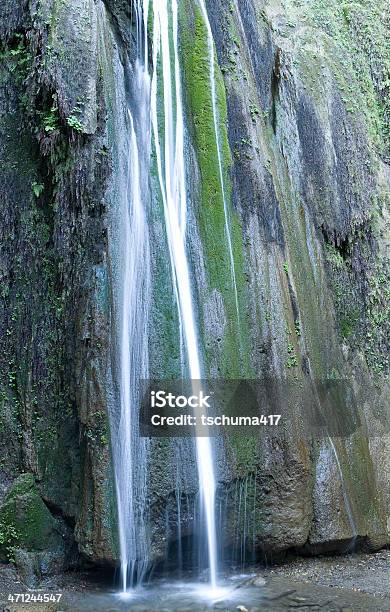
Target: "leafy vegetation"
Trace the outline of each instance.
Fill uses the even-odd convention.
[[[39,198],[43,192],[44,190],[44,186],[42,183],[38,183],[35,181],[33,181],[31,186],[34,194],[36,198]]]
[[[3,522],[5,521],[0,521],[0,546],[5,552],[7,558],[10,563],[14,562],[14,550],[19,538],[20,538],[20,534],[13,523]]]
[[[55,101],[53,95],[53,103],[51,107],[48,111],[44,112],[38,112],[38,115],[41,117],[42,129],[45,133],[49,134],[60,129],[60,119],[57,105]]]
[[[70,127],[77,132],[82,132],[83,130],[83,125],[79,119],[75,114],[71,114],[67,119],[67,123],[69,127]]]

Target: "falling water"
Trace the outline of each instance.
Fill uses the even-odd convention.
[[[127,109],[128,136],[127,173],[123,191],[121,236],[122,252],[122,298],[119,306],[120,388],[120,417],[113,435],[113,452],[117,501],[122,583],[123,592],[142,581],[148,567],[148,540],[146,532],[146,486],[147,442],[138,435],[138,416],[140,389],[140,381],[148,377],[148,306],[150,290],[150,265],[148,231],[146,216],[145,187],[148,183],[149,153],[149,119],[146,111],[149,107],[150,81],[145,62],[138,59],[135,63],[133,76],[134,82],[133,98]],[[138,9],[137,22],[137,44],[141,42],[142,14]]]
[[[229,215],[224,177],[223,164],[219,126],[219,118],[216,87],[215,62],[215,53],[213,37],[207,11],[204,0],[199,0],[200,6],[207,31],[208,47],[210,74],[210,86],[213,115],[214,130],[217,153],[217,157],[220,183],[224,209],[225,229],[226,236],[229,254],[232,283],[235,296],[236,310],[238,324],[240,319],[235,267],[231,235],[230,228]]]
[[[147,218],[147,195],[149,191],[150,147],[150,126],[153,132],[159,183],[162,197],[174,288],[180,318],[180,333],[184,342],[188,372],[195,385],[202,373],[192,296],[190,273],[186,250],[186,226],[187,206],[184,145],[184,127],[178,49],[178,9],[176,0],[152,0],[153,14],[153,76],[150,80],[148,64],[149,53],[147,29],[150,0],[134,0],[136,30],[137,57],[134,63],[132,77],[133,89],[128,108],[128,166],[123,198],[123,224],[120,229],[121,235],[123,265],[121,283],[122,295],[119,307],[120,383],[120,415],[113,432],[113,447],[118,513],[122,584],[124,592],[142,581],[149,566],[149,542],[146,530],[146,494],[147,444],[137,433],[140,386],[140,380],[148,378],[148,320],[150,285],[150,261]],[[196,441],[196,452],[202,513],[205,517],[210,583],[215,587],[217,572],[217,553],[214,508],[216,487],[210,438],[198,437]],[[159,123],[162,115],[163,128]]]
[[[151,103],[151,116],[153,129],[158,175],[163,205],[174,287],[178,305],[180,324],[185,345],[189,374],[195,385],[202,377],[201,366],[191,287],[190,273],[186,250],[186,223],[187,201],[185,177],[184,124],[181,94],[180,68],[178,54],[178,9],[176,0],[172,0],[168,5],[167,0],[153,0],[154,21],[153,38],[153,61],[154,71],[152,80]],[[214,508],[215,502],[215,478],[212,451],[210,439],[206,437],[196,437],[196,451],[201,502],[206,524],[208,555],[211,586],[216,586],[217,568],[217,552]],[[163,114],[163,130],[159,126],[159,111]],[[161,99],[163,108],[159,110],[158,106]],[[170,25],[170,11],[173,19]]]

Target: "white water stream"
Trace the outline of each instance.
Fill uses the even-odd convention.
[[[142,198],[142,191],[139,150],[133,118],[129,111],[130,142],[128,184],[128,204],[124,220],[124,272],[123,299],[121,317],[120,356],[120,402],[121,408],[118,440],[114,452],[116,456],[115,467],[123,589],[127,589],[128,584],[132,585],[146,571],[148,554],[142,503],[145,496],[146,484],[145,471],[136,469],[139,465],[146,464],[146,441],[139,438],[137,412],[139,404],[140,380],[148,377],[147,320],[145,314],[149,297],[149,281],[148,266],[143,265],[149,258],[148,234]]]
[[[194,386],[198,391],[202,371],[191,283],[191,275],[186,249],[186,220],[187,216],[186,165],[184,146],[184,117],[181,93],[181,80],[178,47],[178,11],[177,0],[134,0],[137,42],[137,56],[132,77],[134,81],[133,97],[128,110],[129,146],[122,235],[123,249],[122,298],[120,316],[120,416],[118,431],[114,440],[114,456],[120,542],[122,587],[124,593],[143,580],[149,565],[149,545],[145,516],[147,447],[137,431],[140,400],[140,380],[148,378],[148,317],[150,286],[150,259],[148,238],[147,209],[149,186],[151,136],[152,131],[160,190],[162,199],[174,290],[179,314],[181,336],[185,349],[185,365]],[[204,519],[204,536],[207,541],[208,563],[211,587],[215,587],[217,579],[217,552],[215,518],[215,494],[216,486],[213,455],[210,437],[196,437],[196,457],[200,491],[201,515]],[[147,31],[149,10],[153,10],[153,70],[151,78],[148,69],[149,47]],[[219,151],[219,161],[222,181],[222,162]]]
[[[148,343],[148,317],[150,298],[150,261],[148,224],[146,215],[148,196],[146,187],[148,183],[150,148],[149,111],[150,79],[140,49],[139,56],[134,65],[133,74],[133,100],[128,102],[126,123],[128,128],[127,145],[127,168],[123,183],[121,208],[122,212],[121,225],[118,229],[121,245],[121,296],[119,306],[119,341],[120,373],[119,379],[120,401],[120,416],[113,437],[113,453],[117,504],[122,586],[124,592],[143,580],[149,567],[149,544],[146,527],[147,520],[146,507],[148,442],[139,436],[138,425],[138,416],[140,401],[140,381],[149,377]],[[137,42],[141,41],[142,24],[140,11],[137,20]]]
[[[186,163],[184,149],[184,117],[181,94],[181,83],[178,50],[178,10],[177,1],[173,0],[168,4],[167,0],[153,0],[153,64],[154,68],[151,93],[151,114],[157,162],[157,168],[163,205],[174,287],[178,302],[179,318],[185,346],[189,375],[195,386],[202,377],[202,372],[191,286],[191,278],[186,250],[186,234],[187,200],[185,176],[186,172]],[[205,518],[210,579],[211,586],[215,588],[217,577],[217,553],[215,519],[215,491],[216,487],[213,456],[210,437],[196,437],[196,451],[201,503]],[[159,111],[158,104],[163,99],[163,131],[159,125]],[[158,74],[160,65],[162,74]],[[170,10],[172,22],[170,27]]]
[[[187,208],[185,138],[178,37],[178,0],[134,0],[137,38],[137,56],[133,68],[133,96],[128,105],[128,169],[123,181],[122,226],[118,230],[122,247],[121,296],[119,305],[120,413],[113,440],[121,561],[122,587],[124,593],[142,581],[150,565],[146,509],[148,450],[146,441],[138,436],[138,412],[140,404],[140,380],[148,378],[148,315],[150,303],[150,261],[147,212],[149,196],[150,152],[153,144],[164,215],[166,234],[172,273],[173,288],[179,315],[180,335],[184,345],[183,360],[196,392],[200,391],[199,382],[203,377],[190,265],[187,253]],[[216,588],[218,567],[215,512],[216,476],[211,438],[198,436],[196,440],[196,458],[204,539],[207,543],[210,586]],[[216,60],[213,38],[204,0],[198,0],[207,31],[211,98],[219,174],[225,217],[225,228],[238,320],[239,309],[220,132],[215,67]],[[329,436],[329,441],[339,472],[347,512],[355,541],[357,531],[336,447]],[[153,11],[153,31],[151,49],[147,33],[149,11]],[[152,77],[148,65],[151,53],[153,57]],[[245,495],[243,514],[245,526],[247,512]]]

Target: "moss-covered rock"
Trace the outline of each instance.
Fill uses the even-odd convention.
[[[52,515],[43,501],[36,487],[34,476],[30,474],[22,474],[13,483],[0,509],[0,524],[4,530],[13,530],[15,543],[19,547],[29,551],[56,550],[64,546],[60,525]]]

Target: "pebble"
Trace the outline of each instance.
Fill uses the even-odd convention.
[[[259,587],[264,586],[266,585],[266,581],[263,577],[259,576],[253,580],[253,585]]]

